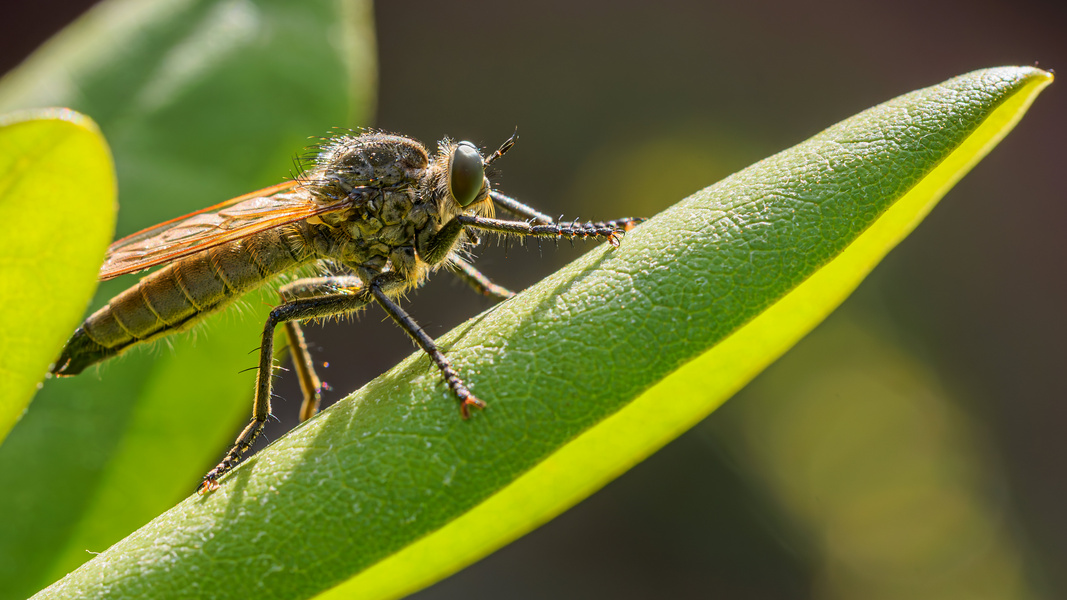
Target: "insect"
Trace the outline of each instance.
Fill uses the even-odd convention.
[[[90,316],[74,333],[51,370],[57,376],[72,376],[137,344],[189,329],[208,314],[222,309],[247,292],[300,267],[321,262],[347,274],[298,279],[279,288],[281,303],[271,311],[263,330],[253,404],[253,416],[220,463],[205,475],[197,491],[202,494],[216,490],[219,478],[240,462],[264,427],[270,412],[275,328],[282,324],[304,397],[301,421],[318,411],[322,387],[305,344],[300,322],[350,314],[376,302],[435,363],[467,419],[471,407],[485,408],[432,340],[395,300],[440,268],[448,269],[478,292],[502,301],[514,295],[475,269],[463,256],[478,240],[477,232],[540,238],[604,238],[617,247],[620,235],[641,220],[630,218],[601,222],[563,224],[514,199],[493,190],[484,170],[511,149],[518,137],[514,134],[486,159],[472,142],[442,140],[435,155],[413,138],[377,132],[349,132],[333,136],[314,148],[310,165],[290,181],[247,194],[149,228],[112,243],[99,274],[101,281],[163,265]],[[493,219],[495,208],[511,214],[519,220]]]

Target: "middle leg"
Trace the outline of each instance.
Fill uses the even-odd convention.
[[[368,286],[369,292],[378,303],[389,315],[431,359],[441,372],[448,386],[461,403],[461,414],[465,420],[470,417],[470,407],[485,408],[486,404],[472,394],[449,360],[440,350],[434,341],[411,316],[392,300],[390,290],[379,282],[390,273],[386,273],[375,278]]]

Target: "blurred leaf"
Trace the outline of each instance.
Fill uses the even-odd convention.
[[[40,597],[179,596],[307,598],[328,590],[337,597],[395,597],[422,587],[495,549],[569,507],[705,416],[827,315],[956,182],[1011,129],[1052,76],[1034,68],[1001,68],[972,73],[880,105],[688,198],[631,232],[616,251],[602,246],[517,297],[467,322],[439,341],[490,408],[463,422],[434,367],[417,354],[246,462],[211,496],[186,500],[43,593]]]
[[[108,148],[95,123],[74,111],[53,109],[18,113],[0,117],[0,239],[4,239],[0,257],[0,300],[4,309],[0,314],[0,355],[5,359],[0,374],[0,442],[23,413],[70,332],[76,327],[96,286],[96,275],[115,226],[115,177]]]
[[[823,597],[913,600],[955,598],[1002,600],[1043,597],[1031,576],[1029,559],[1007,510],[1010,494],[979,426],[972,422],[951,389],[958,386],[941,382],[929,365],[911,356],[892,339],[897,335],[871,326],[869,315],[859,317],[844,307],[732,400],[742,404],[699,426],[711,425],[719,448],[725,447],[733,463],[788,516],[793,535],[814,570]]]
[[[62,104],[92,115],[112,145],[121,193],[119,236],[285,179],[310,136],[325,134],[332,127],[365,124],[375,95],[374,44],[369,1],[318,0],[306,2],[230,0],[108,1],[97,6],[0,81],[0,109]],[[91,373],[48,383],[0,449],[0,510],[6,522],[0,530],[0,598],[22,598],[56,579],[138,527],[188,493],[229,443],[249,413],[253,376],[238,373],[255,362],[246,353],[257,345],[260,316],[213,318],[193,336],[175,336],[154,353],[137,349]],[[137,280],[129,277],[102,284],[94,308]],[[256,296],[248,302],[261,314],[266,304]]]

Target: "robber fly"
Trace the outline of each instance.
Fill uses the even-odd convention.
[[[460,404],[462,417],[469,417],[470,407],[485,408],[429,336],[395,301],[440,268],[448,269],[481,294],[502,300],[515,294],[489,280],[463,258],[482,232],[525,237],[604,238],[617,247],[620,235],[640,221],[632,218],[590,223],[561,223],[492,189],[484,170],[514,146],[515,134],[485,159],[474,144],[444,139],[433,157],[422,143],[407,137],[376,132],[351,132],[332,136],[314,148],[309,167],[292,180],[245,195],[141,231],[111,244],[98,277],[102,280],[163,265],[90,316],[73,334],[51,371],[58,376],[72,376],[139,343],[188,329],[208,315],[282,274],[310,264],[326,262],[348,274],[295,280],[279,288],[281,303],[270,312],[262,334],[252,418],[221,462],[204,476],[198,491],[202,494],[218,488],[217,479],[237,465],[262,430],[271,411],[274,329],[282,323],[304,397],[300,419],[307,419],[318,410],[322,385],[315,373],[299,322],[350,314],[375,301],[432,359]],[[494,209],[501,209],[519,220],[494,219]]]

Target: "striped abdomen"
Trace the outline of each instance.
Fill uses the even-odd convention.
[[[305,224],[267,231],[183,258],[145,277],[139,282],[114,298],[105,306],[93,314],[73,333],[52,371],[59,375],[76,375],[89,366],[118,354],[134,344],[188,329],[208,314],[223,308],[245,293],[258,287],[279,274],[317,258],[307,242]]]

